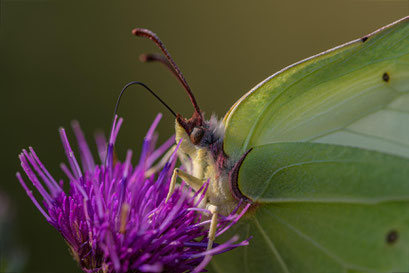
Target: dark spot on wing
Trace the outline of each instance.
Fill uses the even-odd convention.
[[[366,36],[364,37],[362,37],[361,40],[363,43],[367,41],[368,39],[368,37]]]
[[[382,77],[383,81],[388,82],[389,82],[390,78],[389,74],[386,72],[385,72]]]
[[[391,245],[395,243],[398,239],[399,238],[398,233],[396,230],[392,230],[388,232],[386,236],[386,240],[387,244]]]

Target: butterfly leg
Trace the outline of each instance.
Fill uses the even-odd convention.
[[[175,168],[172,176],[168,194],[166,199],[166,203],[169,200],[174,191],[176,183],[177,177],[179,177],[185,181],[194,191],[198,191],[202,186],[205,181],[204,179],[200,179],[185,172],[179,168]],[[209,210],[212,215],[209,229],[208,238],[208,244],[207,248],[208,250],[212,249],[213,243],[215,239],[218,221],[218,207],[209,203],[206,205],[206,209]]]
[[[179,177],[185,181],[194,191],[198,191],[200,189],[204,182],[204,180],[200,179],[189,174],[178,168],[175,168],[171,179],[171,183],[169,189],[168,194],[166,198],[166,202],[169,200],[174,191],[176,183],[177,177]]]
[[[212,216],[209,230],[208,237],[209,241],[208,242],[207,250],[211,250],[214,242],[217,228],[218,220],[218,207],[214,205],[210,204],[207,204],[207,209],[211,212]]]

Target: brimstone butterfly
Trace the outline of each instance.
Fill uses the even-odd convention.
[[[218,257],[213,261],[213,271],[220,272],[339,273],[350,272],[376,273],[409,271],[409,18],[406,17],[371,34],[304,60],[279,71],[259,84],[235,103],[220,122],[215,119],[205,120],[184,78],[157,36],[148,30],[135,29],[133,34],[153,39],[162,50],[167,58],[156,58],[169,66],[187,90],[195,109],[193,116],[188,120],[178,115],[176,121],[176,139],[182,141],[179,151],[192,159],[193,171],[189,173],[176,169],[173,183],[179,175],[196,191],[205,181],[211,180],[204,204],[213,214],[212,224],[217,223],[217,214],[228,214],[241,200],[253,204],[234,231],[244,237],[253,236],[250,245]],[[213,239],[212,226],[209,237]]]

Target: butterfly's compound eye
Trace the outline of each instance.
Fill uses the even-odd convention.
[[[201,140],[204,134],[204,128],[202,127],[195,127],[192,131],[190,135],[190,139],[193,144],[198,145]]]

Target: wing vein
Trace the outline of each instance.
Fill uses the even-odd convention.
[[[341,65],[342,63],[349,62],[352,58],[372,49],[377,46],[394,33],[398,31],[397,29],[389,29],[378,35],[375,40],[370,40],[364,47],[353,47],[343,55],[337,56],[333,56],[334,59],[315,68],[307,74],[293,81],[281,90],[276,95],[270,102],[267,102],[259,114],[254,118],[254,122],[250,128],[247,135],[244,140],[242,147],[243,148],[242,152],[247,150],[254,137],[267,110],[281,97],[290,89],[295,85],[311,77],[311,75],[324,68],[331,65]],[[336,74],[338,78],[344,74],[348,74],[361,69],[369,65],[375,64],[383,61],[397,58],[397,56],[389,56],[385,58],[381,58],[378,55],[377,58],[370,60],[366,63],[362,64],[353,71],[348,71],[340,75]],[[390,49],[395,47],[409,36],[409,35],[404,35],[397,41],[389,45]],[[280,105],[276,107],[280,108],[292,101]],[[270,80],[263,85],[268,85]],[[405,55],[408,53],[406,52],[400,55]],[[316,87],[316,86],[309,88],[311,89]],[[319,83],[320,84],[324,83],[327,81]],[[278,77],[281,74],[277,74]],[[341,106],[342,104],[336,104]],[[324,112],[320,114],[326,114]],[[258,87],[262,88],[263,86]]]
[[[264,195],[264,194],[267,190],[270,184],[272,179],[280,172],[287,169],[295,167],[300,167],[300,166],[316,164],[329,163],[342,163],[355,162],[352,160],[313,160],[309,161],[299,162],[295,163],[286,165],[276,169],[268,178],[263,189],[259,195],[254,201],[258,201],[260,196]]]
[[[243,148],[243,152],[244,152],[248,149],[247,147],[249,143],[252,138],[255,131],[259,123],[261,118],[266,110],[281,96],[290,88],[296,84],[300,82],[317,71],[336,62],[340,60],[344,56],[339,56],[339,57],[328,63],[323,64],[312,71],[306,75],[296,80],[295,80],[281,91],[272,101],[266,104],[266,105],[263,109],[260,114],[256,119],[247,136],[244,143]],[[280,74],[276,75],[279,76]],[[268,82],[265,83],[268,84]]]
[[[409,111],[406,111],[398,109],[391,108],[387,107],[386,109],[385,107],[385,110],[399,113],[408,114],[409,114]]]
[[[368,272],[374,273],[378,273],[380,272],[373,271],[367,268],[363,268],[359,266],[353,264],[349,264],[342,260],[342,259],[319,243],[306,234],[302,232],[297,228],[292,225],[277,215],[273,213],[270,211],[266,211],[269,215],[275,218],[284,225],[286,226],[300,237],[309,242],[314,246],[323,252],[323,253],[343,267],[344,270],[351,269],[362,270]]]
[[[343,131],[348,132],[353,134],[360,135],[366,137],[380,140],[391,143],[396,145],[403,146],[407,148],[409,148],[409,145],[404,143],[403,143],[393,140],[378,136],[374,135],[368,134],[361,132],[350,129],[345,128],[340,131]]]
[[[280,265],[285,273],[290,273],[289,269],[276,248],[271,240],[267,235],[262,227],[256,217],[254,217],[254,221],[256,225],[263,237],[267,243],[267,244],[277,259]]]
[[[330,112],[335,109],[340,107],[355,99],[364,95],[372,90],[371,88],[367,88],[367,89],[361,91],[355,94],[355,95],[341,101],[328,108],[324,111],[318,113],[308,119],[306,119],[299,123],[294,126],[287,128],[286,131],[291,130],[293,130],[311,121]],[[357,117],[351,122],[349,123],[352,123],[358,120],[364,116],[368,115],[380,109],[383,109],[383,107],[381,108],[374,109],[371,111],[367,111],[364,115]],[[330,97],[325,100],[322,101],[322,103],[331,99],[331,97]],[[336,96],[339,94],[335,93],[331,96]],[[385,102],[385,106],[387,103],[389,102]]]
[[[268,214],[273,217],[284,225],[286,226],[300,237],[309,242],[314,246],[320,250],[325,254],[343,267],[344,269],[347,268],[346,263],[337,256],[330,251],[314,240],[310,237],[299,230],[284,220],[280,217],[270,211],[267,211]]]

